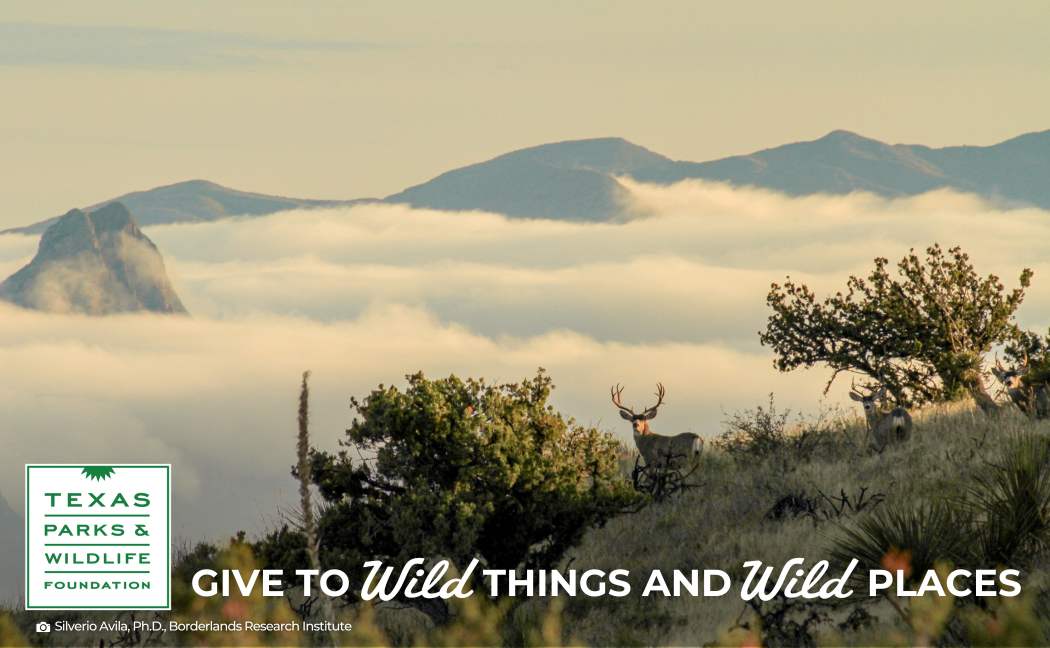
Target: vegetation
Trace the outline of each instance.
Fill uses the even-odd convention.
[[[945,252],[937,245],[927,248],[925,260],[911,252],[897,266],[898,279],[891,275],[886,258],[876,258],[874,271],[867,280],[850,276],[845,294],[839,292],[820,303],[811,290],[788,279],[783,287],[774,283],[766,301],[773,310],[760,341],[776,353],[775,366],[782,371],[824,363],[835,371],[830,382],[842,371],[859,373],[884,384],[901,405],[912,405],[953,400],[968,392],[983,410],[995,407],[981,380],[984,354],[1020,334],[1012,320],[1033,274],[1026,268],[1019,277],[1019,286],[1008,293],[995,274],[980,279],[965,253],[958,246]]]
[[[372,460],[353,459],[348,452],[311,454],[310,475],[325,502],[318,522],[321,565],[345,571],[354,583],[365,580],[364,562],[378,559],[398,569],[411,558],[449,558],[460,573],[476,557],[490,569],[550,569],[592,528],[636,506],[644,500],[618,472],[617,442],[607,433],[577,425],[546,405],[552,382],[542,371],[531,381],[492,387],[479,380],[450,378],[429,381],[421,373],[409,376],[406,391],[381,386],[361,402],[353,401],[357,414],[343,444],[372,455]],[[294,575],[294,569],[308,563],[305,537],[286,526],[260,544],[261,554],[267,563]],[[449,611],[442,600],[416,598],[402,601],[418,607],[440,626],[449,621]]]
[[[913,440],[872,453],[862,420],[834,411],[813,418],[787,417],[770,405],[728,417],[722,440],[704,453],[689,481],[696,486],[588,531],[557,563],[559,569],[628,569],[633,592],[624,598],[541,598],[494,604],[479,596],[451,610],[448,623],[440,628],[426,615],[393,601],[373,607],[337,602],[336,617],[354,624],[354,632],[333,637],[258,633],[241,636],[197,634],[123,637],[116,633],[52,637],[53,645],[112,645],[173,645],[240,642],[244,645],[363,645],[554,645],[560,641],[599,645],[707,644],[738,645],[759,640],[765,645],[910,645],[940,641],[953,645],[1045,645],[1050,639],[1050,565],[1046,554],[1050,501],[1047,485],[1050,421],[1033,420],[1010,408],[991,418],[966,403],[932,406],[916,413]],[[894,564],[920,575],[928,566],[1006,565],[1022,569],[1022,597],[956,600],[932,595],[908,602],[862,597],[839,607],[795,599],[741,602],[742,562],[755,559],[774,566],[800,556],[810,565],[835,554],[881,567]],[[188,578],[200,568],[268,567],[262,545],[240,537],[221,547],[204,543],[178,551],[174,618],[218,621],[247,613],[252,619],[321,618],[317,599],[290,592],[283,607],[257,597],[201,598],[188,594]],[[714,568],[726,570],[738,585],[721,598],[640,596],[649,572]],[[14,611],[0,626],[7,643],[41,642],[31,628],[38,619],[113,620],[114,614],[101,612],[33,613]],[[619,474],[626,479],[632,472],[636,455],[620,449]],[[810,501],[795,515],[783,501]],[[134,611],[119,616],[127,623]]]
[[[728,416],[717,440],[690,466],[640,466],[638,455],[594,428],[581,427],[546,405],[553,384],[543,373],[520,384],[490,386],[479,380],[409,378],[406,391],[381,386],[354,406],[358,416],[347,431],[346,450],[333,455],[309,448],[306,375],[300,400],[298,463],[291,472],[300,479],[301,514],[253,543],[242,533],[223,546],[204,543],[180,549],[174,573],[174,611],[150,619],[190,621],[344,621],[354,624],[352,633],[271,631],[41,636],[31,632],[34,622],[60,613],[0,612],[0,644],[141,645],[557,645],[568,642],[592,645],[1047,645],[1050,641],[1050,423],[993,400],[983,387],[980,364],[993,345],[1006,343],[1005,357],[1032,367],[1029,377],[1050,376],[1047,338],[1017,330],[1011,319],[1032,273],[1022,272],[1021,287],[1006,295],[995,276],[979,279],[963,253],[933,246],[924,262],[909,254],[898,267],[901,279],[890,278],[883,258],[868,281],[850,278],[848,292],[818,303],[806,286],[774,286],[769,301],[775,310],[762,342],[774,347],[781,370],[822,362],[884,382],[902,403],[928,403],[915,412],[912,439],[875,451],[867,425],[852,413],[829,409],[809,418],[777,409],[773,401]],[[199,569],[342,569],[355,584],[363,582],[362,562],[378,559],[396,567],[414,557],[449,558],[460,571],[474,557],[498,569],[629,570],[630,593],[623,597],[537,597],[492,601],[480,594],[463,601],[358,601],[352,594],[334,602],[290,586],[283,599],[258,595],[203,598],[190,594],[189,581]],[[943,578],[953,569],[1019,569],[1022,594],[1014,598],[967,595],[900,598],[894,593],[837,600],[739,597],[747,560],[777,567],[801,557],[806,568],[831,557],[833,570],[859,560],[850,586],[866,595],[868,569],[900,570],[913,590],[931,569]],[[727,571],[734,586],[722,597],[641,595],[650,573],[711,569]],[[64,620],[114,619],[112,612],[62,612]],[[970,393],[977,406],[956,397]]]

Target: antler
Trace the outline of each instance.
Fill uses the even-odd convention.
[[[1016,370],[1021,367],[1025,367],[1029,365],[1029,360],[1027,351],[1024,351],[1023,355],[1023,359],[1021,363],[1014,369]],[[996,368],[1005,373],[1009,371],[1001,364],[998,358],[997,351],[995,357],[996,364]]]
[[[867,397],[871,393],[867,394],[863,393],[855,384],[855,378],[851,378],[851,392],[856,394],[858,396],[863,397]]]
[[[876,394],[878,390],[867,386],[863,386],[859,389],[855,384],[855,379],[851,379],[851,391],[863,399],[869,400]],[[867,393],[861,391],[863,388]]]
[[[633,408],[624,407],[621,403],[621,394],[624,389],[617,384],[616,386],[611,389],[612,402],[620,409],[631,414],[633,416],[635,415]]]
[[[665,390],[661,383],[657,383],[658,389],[656,395],[658,395],[658,400],[657,404],[651,407],[646,409],[642,414],[645,415],[655,411],[662,403],[665,394]]]

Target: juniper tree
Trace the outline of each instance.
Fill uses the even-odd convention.
[[[357,415],[341,444],[361,452],[354,458],[346,449],[336,454],[312,450],[309,472],[325,503],[318,522],[321,564],[327,569],[342,569],[359,588],[364,579],[363,562],[379,559],[398,570],[411,558],[448,558],[461,572],[474,557],[480,559],[487,569],[550,569],[592,528],[640,504],[640,497],[618,473],[617,441],[609,434],[574,423],[547,404],[552,382],[541,370],[534,379],[493,387],[481,380],[450,378],[429,381],[420,373],[409,376],[406,391],[380,385],[362,401],[350,400]],[[290,574],[308,564],[302,533],[284,527],[259,544],[260,551],[269,564]],[[429,615],[439,625],[447,620],[448,611],[441,599],[403,599]]]
[[[834,371],[827,388],[841,372],[856,372],[885,385],[899,403],[905,405],[955,399],[969,394],[983,410],[996,407],[983,385],[983,356],[994,347],[1019,335],[1012,318],[1034,273],[1024,268],[1019,279],[1020,286],[1007,293],[997,276],[979,277],[965,253],[958,246],[945,251],[936,244],[928,248],[923,260],[913,250],[897,264],[897,276],[892,276],[887,258],[875,258],[875,268],[867,279],[850,276],[845,293],[839,292],[820,301],[807,286],[787,280],[782,287],[774,282],[766,300],[773,312],[759,341],[776,353],[774,364],[781,372],[825,363]]]

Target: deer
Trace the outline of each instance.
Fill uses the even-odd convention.
[[[1013,403],[1026,414],[1033,415],[1037,418],[1045,418],[1050,417],[1050,387],[1046,384],[1031,385],[1027,386],[1023,384],[1023,377],[1028,374],[1030,370],[1026,353],[1021,365],[1012,369],[1006,369],[1000,362],[996,354],[996,367],[992,368],[992,373],[1004,386]]]
[[[676,464],[679,457],[691,460],[700,455],[703,449],[703,440],[695,433],[684,433],[673,436],[666,436],[653,433],[647,422],[656,417],[657,411],[663,402],[665,391],[661,383],[657,383],[658,402],[653,406],[636,415],[633,408],[622,406],[621,397],[623,389],[618,384],[611,389],[612,402],[619,408],[621,417],[632,424],[634,441],[647,466],[657,466],[667,462],[669,466]],[[676,460],[668,462],[669,458]]]
[[[912,425],[912,420],[908,411],[900,406],[888,412],[883,411],[876,404],[885,397],[887,390],[884,386],[877,390],[869,390],[868,394],[861,393],[854,384],[849,394],[851,399],[861,403],[863,407],[868,428],[874,436],[875,444],[879,452],[891,443],[908,441],[911,437]]]

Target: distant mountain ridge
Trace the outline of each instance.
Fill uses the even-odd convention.
[[[889,144],[838,129],[821,138],[707,162],[676,161],[617,137],[558,142],[519,150],[451,171],[382,199],[385,203],[406,203],[419,208],[490,211],[515,217],[604,222],[623,216],[627,190],[619,180],[626,176],[640,182],[669,184],[691,178],[769,189],[795,196],[866,191],[887,197],[912,196],[944,187],[974,193],[1008,206],[1032,205],[1050,210],[1050,131],[1025,134],[992,146],[956,146],[936,149],[920,145]],[[353,205],[377,199],[339,201],[294,199],[235,191],[200,179],[129,194],[113,200],[126,204],[144,226],[168,223],[212,221],[233,216],[263,215],[289,209]],[[57,218],[0,233],[40,233]],[[86,211],[114,202],[104,201]]]
[[[148,311],[183,315],[186,311],[170,282],[159,250],[142,232],[131,213],[120,203],[112,203],[94,212],[70,211],[47,229],[41,238],[36,256],[25,266],[0,283],[0,299],[27,308],[49,312],[101,315],[125,312]]]
[[[819,193],[844,194],[853,191],[868,191],[887,197],[910,196],[941,188],[948,188],[1050,209],[1050,131],[1028,134],[988,147],[960,146],[937,149],[919,145],[890,145],[840,129],[814,141],[791,144],[750,154],[701,163],[687,162],[662,162],[631,172],[632,177],[639,181],[668,184],[691,178],[722,181],[736,185],[768,188],[795,196]]]
[[[291,209],[346,206],[371,200],[314,200],[290,198],[233,190],[205,180],[192,180],[179,183],[131,193],[84,208],[85,212],[93,212],[111,203],[119,202],[134,214],[139,225],[143,227],[154,225],[177,223],[206,222],[239,216],[258,216]],[[40,234],[61,217],[55,217],[24,227],[8,229],[0,233]]]
[[[509,153],[485,162],[447,172],[425,183],[385,198],[385,202],[410,204],[415,207],[448,210],[483,210],[506,214],[510,216],[581,221],[604,221],[621,211],[627,190],[616,180],[616,176],[629,174],[641,168],[671,161],[663,156],[619,138],[603,138],[542,145]]]

